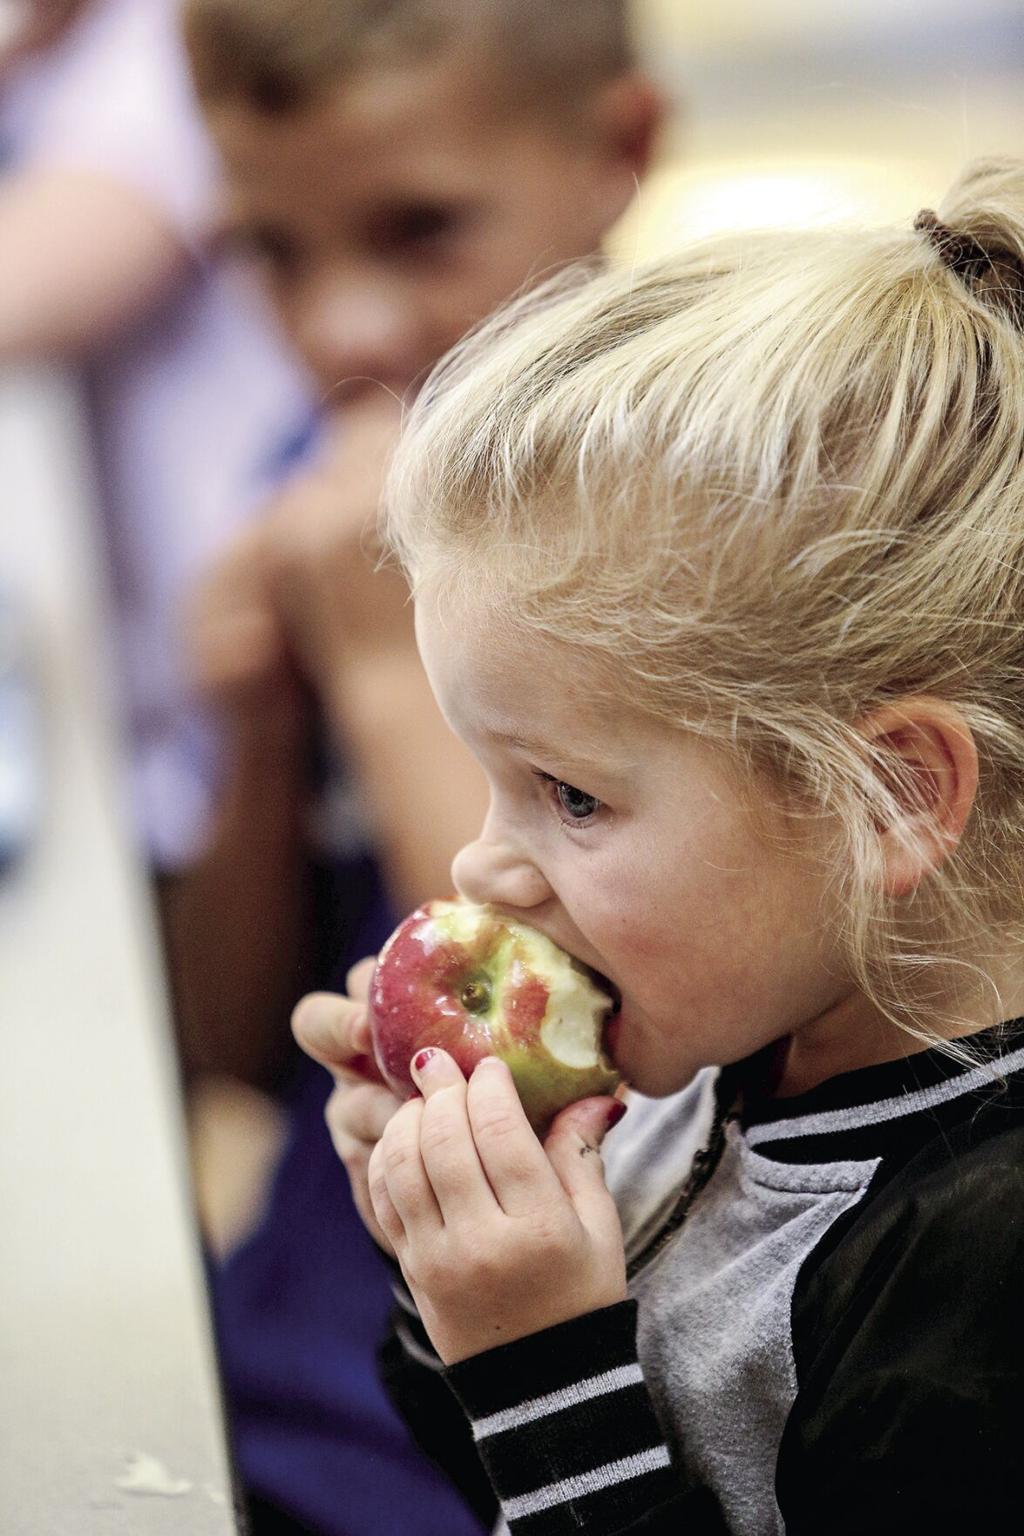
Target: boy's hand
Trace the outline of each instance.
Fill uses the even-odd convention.
[[[330,1070],[336,1083],[324,1112],[335,1148],[348,1173],[357,1210],[372,1237],[385,1252],[394,1256],[394,1248],[377,1221],[367,1186],[370,1158],[386,1127],[402,1103],[382,1081],[373,1060],[366,1000],[375,961],[371,956],[353,968],[346,979],[349,996],[315,992],[302,999],[292,1014],[292,1029],[301,1049]]]
[[[287,485],[268,516],[265,532],[273,565],[272,585],[274,604],[304,675],[328,698],[340,672],[357,648],[375,650],[398,642],[413,648],[413,623],[406,582],[395,568],[376,569],[380,551],[376,528],[384,479],[400,428],[400,408],[392,399],[374,399],[347,410],[329,438],[319,462]]]
[[[378,1224],[390,1240],[432,1342],[446,1365],[626,1298],[625,1258],[619,1217],[605,1183],[598,1147],[607,1129],[622,1114],[618,1100],[593,1098],[568,1107],[558,1117],[543,1147],[528,1124],[507,1067],[495,1057],[481,1061],[468,1082],[445,1051],[419,1054],[413,1073],[424,1098],[409,1101],[390,1118],[369,1163],[369,1190]]]
[[[384,474],[397,438],[401,415],[395,402],[385,398],[348,411],[317,465],[294,476],[255,525],[241,532],[201,581],[188,606],[186,633],[190,677],[197,694],[230,713],[258,712],[297,686],[298,675],[329,700],[339,672],[359,644],[374,648],[398,641],[414,651],[412,615],[407,586],[397,570],[374,571],[378,551],[375,529]]]
[[[244,531],[204,576],[189,600],[185,626],[186,664],[192,688],[199,697],[235,719],[258,718],[266,735],[280,714],[290,719],[302,711],[301,687],[292,662],[282,624],[274,604],[271,561],[265,529],[262,524]]]

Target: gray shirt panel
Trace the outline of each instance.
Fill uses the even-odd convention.
[[[834,1222],[863,1197],[879,1160],[812,1165],[780,1164],[751,1150],[735,1123],[728,1126],[722,1160],[677,1233],[635,1276],[629,1288],[639,1304],[638,1352],[655,1405],[675,1453],[696,1478],[716,1490],[731,1531],[740,1536],[778,1536],[785,1529],[775,1495],[775,1469],[783,1430],[797,1391],[791,1332],[791,1301],[801,1265]],[[609,1137],[608,1178],[622,1213],[630,1252],[651,1240],[653,1223],[668,1216],[711,1121],[714,1073],[701,1073],[684,1093],[663,1101],[639,1101],[616,1148]]]

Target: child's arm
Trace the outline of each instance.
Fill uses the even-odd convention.
[[[188,258],[183,244],[165,216],[137,192],[96,171],[53,168],[31,168],[0,181],[0,361],[9,362],[42,356],[63,356],[102,345],[149,308],[179,278]]]
[[[271,1086],[290,1048],[286,1020],[298,992],[311,929],[309,867],[303,820],[308,799],[309,704],[293,670],[267,591],[267,566],[260,527],[248,531],[194,593],[185,625],[190,676],[196,693],[218,713],[226,777],[204,849],[188,867],[160,882],[161,911],[183,1065],[188,1078],[202,1073],[227,1074],[259,1086]]]
[[[231,774],[206,847],[188,867],[160,878],[157,890],[182,1068],[187,1079],[207,1074],[230,1076],[260,1088],[272,1088],[285,1064],[290,1044],[285,1023],[300,987],[312,924],[312,893],[301,818],[307,795],[304,740],[293,720],[271,723],[266,712],[256,721],[237,721],[230,733]]]
[[[1007,1129],[966,1149],[941,1136],[888,1186],[818,1268],[799,1278],[792,1305],[796,1397],[780,1447],[775,1487],[788,1536],[900,1536],[919,1527],[937,1536],[1017,1528],[1019,1402],[1024,1366],[1020,1281],[1024,1261],[1024,1132]],[[721,1536],[728,1528],[710,1491],[687,1484],[667,1458],[636,1356],[634,1304],[619,1301],[462,1359],[445,1373],[466,1411],[513,1536],[685,1532],[687,1536]],[[479,1164],[504,1215],[505,1176],[517,1140],[513,1102],[499,1093],[503,1069],[489,1064],[460,1089],[451,1060],[439,1053],[419,1075],[427,1103],[408,1106],[391,1122],[370,1167],[377,1218],[392,1237],[427,1328],[452,1360],[485,1329],[516,1335],[538,1312],[556,1315],[564,1288],[551,1289],[550,1237],[562,1224],[550,1219],[544,1179],[521,1211],[531,1214],[524,1267],[515,1253],[496,1265],[487,1258],[494,1217],[460,1129],[463,1103]],[[598,1185],[572,1165],[564,1194],[595,1239]],[[588,1105],[565,1112],[546,1146],[563,1182],[564,1122]],[[512,1185],[515,1201],[525,1195],[531,1162],[524,1143]],[[581,1265],[581,1307],[594,1299],[588,1262]],[[499,1129],[500,1158],[494,1162],[487,1141]],[[431,1103],[448,1095],[451,1102],[431,1118]]]
[[[124,0],[36,0],[27,28],[17,34],[10,68],[28,71],[13,133],[14,168],[0,180],[0,361],[69,354],[107,345],[179,283],[204,243],[218,189],[215,161],[194,107],[174,5]]]
[[[297,475],[258,524],[241,535],[206,578],[191,604],[186,624],[194,689],[216,711],[225,735],[227,774],[208,845],[196,863],[164,887],[162,910],[186,1070],[229,1072],[261,1085],[271,1080],[283,1049],[282,1023],[299,988],[308,893],[308,858],[301,819],[311,790],[296,685],[298,671],[330,722],[341,752],[351,759],[395,905],[407,908],[450,888],[451,856],[481,825],[485,796],[482,775],[440,716],[418,657],[407,588],[396,570],[374,571],[375,554],[367,546],[377,512],[383,469],[398,427],[392,402],[353,414],[339,429],[345,452],[333,447],[321,466]]]
[[[395,905],[403,911],[451,890],[450,865],[455,851],[476,836],[487,806],[484,778],[471,756],[445,724],[430,689],[416,650],[412,606],[405,580],[395,567],[379,569],[376,525],[384,476],[401,421],[396,403],[385,395],[349,408],[330,427],[322,461],[287,488],[265,529],[275,563],[274,597],[279,617],[302,672],[315,690],[341,753],[351,762]]]
[[[350,748],[393,900],[403,912],[433,897],[452,892],[451,865],[454,854],[477,836],[486,812],[486,784],[475,761],[449,729],[433,697],[411,635],[411,609],[409,641],[353,658],[339,679],[334,717]]]
[[[88,0],[50,0],[46,5],[35,4],[27,7],[23,15],[15,13],[12,32],[0,39],[0,87],[8,72],[19,65],[26,57],[45,50],[58,40],[86,4]]]

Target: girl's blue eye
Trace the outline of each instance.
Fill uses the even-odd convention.
[[[582,821],[589,819],[596,811],[602,803],[595,797],[586,793],[563,781],[556,781],[555,789],[560,805],[571,820]]]
[[[552,786],[563,821],[582,824],[592,818],[603,804],[599,799],[579,789],[565,781],[557,780],[554,776],[539,769],[532,769],[534,774],[545,786]]]

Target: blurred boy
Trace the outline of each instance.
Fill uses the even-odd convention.
[[[91,484],[108,563],[109,601],[136,829],[149,865],[165,874],[187,864],[203,841],[207,736],[183,685],[177,612],[183,595],[266,499],[261,463],[269,439],[309,412],[306,387],[252,284],[209,257],[208,234],[219,192],[217,164],[193,96],[174,0],[24,0],[11,12],[0,10],[0,366],[51,358],[74,372],[80,393]],[[3,33],[3,20],[22,23]]]
[[[186,31],[197,87],[228,178],[225,238],[260,262],[287,329],[324,390],[317,456],[204,588],[192,622],[197,673],[230,726],[228,769],[218,833],[205,861],[169,895],[168,926],[192,1067],[269,1071],[305,957],[302,809],[309,785],[304,754],[309,690],[327,719],[333,755],[347,758],[392,912],[449,889],[451,854],[482,819],[484,794],[476,771],[439,718],[417,658],[405,590],[395,572],[374,570],[372,532],[381,480],[398,424],[398,408],[457,337],[505,298],[557,265],[592,253],[627,205],[647,161],[660,112],[655,91],[633,64],[622,0],[306,0],[187,0]],[[356,1220],[321,1122],[327,1082],[301,1086],[293,1105],[293,1131],[262,1228],[218,1279],[219,1329],[243,1475],[258,1491],[257,1523],[291,1513],[319,1531],[456,1531],[455,1515],[421,1493],[413,1516],[401,1467],[381,1476],[386,1432],[364,1365],[387,1308],[382,1271]],[[355,958],[387,933],[380,888],[354,861],[350,818],[346,819],[347,866],[336,834],[333,856],[350,873],[332,885],[347,920],[333,956]],[[373,1421],[377,1459],[357,1442]],[[254,1327],[252,1301],[265,1309]]]

